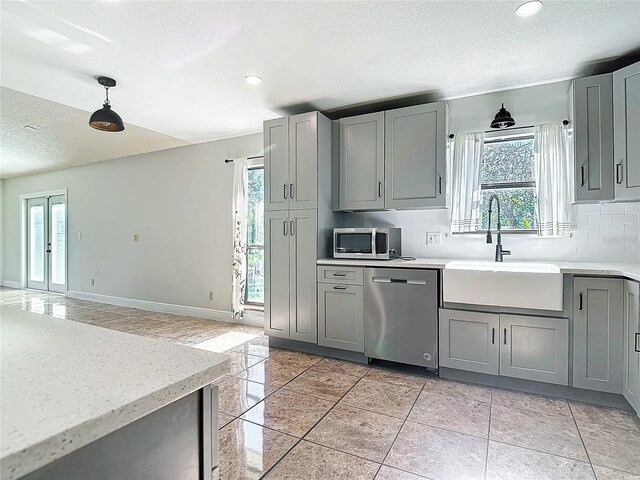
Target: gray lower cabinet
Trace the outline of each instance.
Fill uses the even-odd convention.
[[[276,337],[315,343],[317,342],[317,308],[316,285],[317,233],[317,210],[265,211],[265,334]]]
[[[380,112],[339,119],[339,134],[340,204],[340,210],[354,210],[383,209],[385,205],[384,196],[384,112]]]
[[[640,201],[640,65],[640,61],[613,73],[614,140],[615,168],[615,200],[620,201]]]
[[[613,125],[613,83],[611,74],[604,74],[590,77],[580,78],[573,81],[569,91],[569,100],[570,108],[569,115],[570,125],[573,130],[572,140],[573,144],[571,151],[573,156],[575,187],[575,203],[585,203],[612,200],[614,196]]]
[[[487,374],[504,376],[564,385],[568,384],[569,345],[568,338],[568,319],[544,317],[440,309],[439,332],[440,366]]]
[[[568,319],[517,315],[500,314],[500,375],[524,379],[564,385],[568,385],[569,346],[568,337]]]
[[[574,324],[573,347],[573,387],[620,394],[622,392],[623,286],[623,280],[617,279],[574,277]]]
[[[635,410],[638,415],[640,415],[640,284],[627,280],[624,283],[624,291],[623,314],[624,318],[623,363],[623,395]]]
[[[363,286],[318,283],[318,344],[323,346],[364,353]]]
[[[439,328],[439,349],[440,353],[439,362],[440,366],[494,375],[499,375],[499,352],[498,335],[500,316],[496,314],[444,309],[440,309]]]
[[[447,107],[445,101],[428,104],[402,108],[385,112],[385,209],[403,209],[437,207],[446,207],[445,187],[446,183],[446,129]]]

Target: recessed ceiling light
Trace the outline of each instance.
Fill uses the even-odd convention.
[[[256,75],[249,75],[245,77],[246,82],[250,84],[255,85],[259,84],[262,82],[262,78]]]
[[[527,17],[535,14],[541,10],[543,6],[543,2],[539,0],[532,0],[524,3],[519,6],[516,10],[516,15],[523,17]]]

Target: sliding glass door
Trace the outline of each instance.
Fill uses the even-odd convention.
[[[27,287],[35,289],[62,292],[66,292],[66,254],[67,250],[66,215],[66,199],[64,195],[27,199]]]

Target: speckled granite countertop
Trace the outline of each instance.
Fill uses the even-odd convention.
[[[585,275],[610,276],[616,276],[625,277],[640,282],[640,265],[636,264],[581,263],[547,261],[533,262],[526,262],[516,262],[519,263],[542,263],[555,265],[559,267],[562,273]],[[335,259],[329,258],[316,261],[318,265],[352,266],[373,267],[404,268],[422,268],[441,269],[445,267],[447,263],[454,261],[459,261],[464,259],[431,259],[419,258],[415,260],[404,261],[400,260],[363,260]],[[469,260],[475,262],[478,260]]]
[[[71,321],[45,317],[16,309],[4,308],[0,311],[1,362],[0,425],[0,478],[7,480],[18,478],[98,439],[208,384],[229,371],[229,356],[223,355]]]

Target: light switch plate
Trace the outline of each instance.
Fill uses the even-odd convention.
[[[440,245],[441,241],[441,236],[440,232],[431,232],[427,233],[427,245],[432,246]]]

